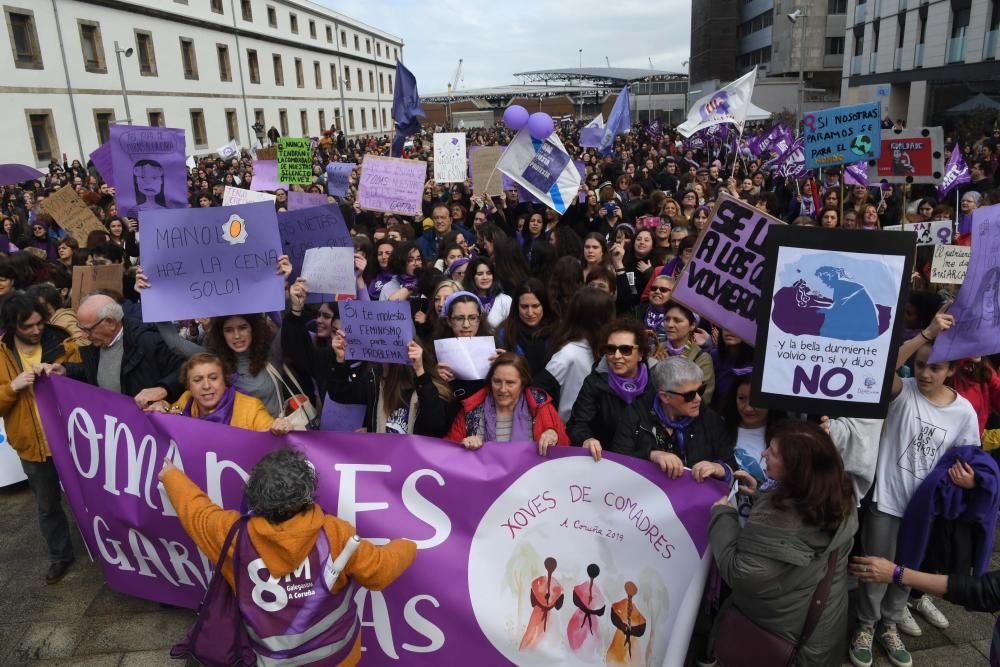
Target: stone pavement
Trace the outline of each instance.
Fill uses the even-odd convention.
[[[44,544],[38,531],[33,497],[25,484],[0,489],[0,666],[33,665],[104,667],[180,667],[183,663],[169,659],[169,648],[185,634],[195,618],[192,611],[162,607],[156,603],[115,593],[106,586],[99,567],[90,562],[78,533],[74,533],[74,543],[79,559],[61,583],[48,587],[43,579],[47,568]],[[921,638],[904,638],[913,654],[915,667],[986,665],[995,618],[989,614],[969,613],[946,602],[934,601],[951,622],[951,627],[941,632],[918,619],[925,632]],[[879,647],[875,665],[890,665]],[[992,567],[1000,570],[1000,554],[994,553]]]

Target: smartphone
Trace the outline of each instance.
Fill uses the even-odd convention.
[[[603,208],[608,216],[613,216],[616,206],[613,202],[609,202],[604,204]]]

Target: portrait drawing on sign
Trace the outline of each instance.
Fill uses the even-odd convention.
[[[960,332],[974,332],[984,326],[988,328],[1000,328],[1000,267],[992,267],[982,278],[974,291],[975,297],[970,307],[956,324],[956,329]]]
[[[164,188],[164,170],[159,162],[147,159],[141,159],[134,163],[132,172],[137,208],[141,210],[159,209],[166,208],[166,198]]]

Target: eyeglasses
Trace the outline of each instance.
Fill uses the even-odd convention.
[[[624,345],[613,345],[609,344],[604,346],[603,350],[605,355],[612,358],[619,351],[623,357],[630,356],[637,347],[637,346],[628,344]]]
[[[668,390],[664,390],[664,392],[670,394],[678,396],[685,402],[689,403],[695,400],[696,396],[700,397],[703,396],[707,389],[707,384],[703,384],[695,390],[682,393]]]
[[[650,287],[650,293],[654,293],[652,292],[664,293],[666,294],[672,291],[672,287],[663,287],[654,286]]]
[[[468,315],[466,316],[451,316],[450,319],[453,323],[462,324],[477,324],[481,316],[477,315]]]
[[[82,323],[78,323],[80,330],[84,332],[88,336],[101,324],[105,321],[105,319],[101,319],[92,325],[88,326],[83,325]]]

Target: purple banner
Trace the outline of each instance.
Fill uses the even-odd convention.
[[[115,197],[120,215],[137,218],[137,211],[182,208],[188,207],[186,179],[185,138],[183,130],[166,128],[114,124],[110,128],[110,139],[115,187]]]
[[[339,206],[335,204],[326,204],[321,206],[284,212],[278,215],[278,226],[283,254],[288,255],[293,267],[293,272],[288,279],[290,284],[300,275],[306,250],[321,247],[353,247],[353,240],[347,228]],[[311,303],[322,303],[336,300],[336,295],[316,293],[310,292],[307,301]]]
[[[971,182],[971,177],[969,168],[962,156],[960,147],[957,142],[953,148],[950,158],[945,169],[945,173],[938,187],[939,198],[942,199],[955,187],[962,184],[966,184]]]
[[[321,206],[326,205],[328,202],[326,193],[313,193],[293,191],[287,192],[287,211],[292,211]]]
[[[110,143],[105,143],[90,154],[89,157],[98,173],[105,183],[111,187],[115,185],[113,169],[113,163]]]
[[[338,197],[342,197],[346,195],[350,184],[350,180],[353,170],[356,165],[353,163],[346,163],[332,162],[326,166],[327,180],[327,190],[328,194]]]
[[[757,324],[757,313],[760,296],[760,280],[764,267],[764,243],[770,226],[780,221],[727,194],[722,194],[707,228],[695,247],[693,256],[677,281],[673,295],[675,299],[714,323],[732,332],[751,346],[755,343]]]
[[[148,323],[245,313],[279,311],[284,309],[284,280],[276,273],[281,244],[274,206],[268,201],[233,206],[176,210],[147,210],[140,213],[140,239],[144,269],[152,285],[144,291],[142,301],[143,318]]]
[[[954,301],[948,312],[956,319],[953,327],[939,334],[929,361],[933,363],[991,355],[1000,352],[1000,204],[976,209],[972,213],[972,250],[965,278]]]
[[[581,449],[554,447],[543,460],[529,443],[489,443],[477,451],[430,438],[391,435],[303,433],[277,437],[180,416],[140,413],[132,399],[55,376],[36,382],[39,410],[60,479],[90,552],[100,563],[110,588],[125,594],[194,609],[201,599],[216,554],[202,555],[185,533],[156,477],[165,456],[171,458],[214,502],[231,509],[241,506],[245,478],[258,458],[284,443],[302,450],[319,471],[318,504],[356,527],[359,535],[374,542],[403,537],[416,541],[419,552],[413,565],[383,592],[360,591],[356,598],[367,662],[421,667],[466,664],[472,655],[479,665],[536,664],[583,665],[589,661],[572,638],[587,639],[589,652],[602,656],[625,636],[614,626],[626,603],[626,581],[639,592],[629,602],[650,622],[650,631],[631,639],[632,648],[651,665],[682,664],[708,567],[707,532],[710,505],[726,492],[719,482],[694,483],[689,474],[672,481],[650,462],[607,453],[597,464]],[[607,602],[608,614],[594,619],[593,632],[580,633],[580,612],[570,601],[575,589],[590,586]],[[531,603],[532,593],[546,584],[565,592],[567,602],[544,618]],[[597,564],[599,577],[587,574]]]

